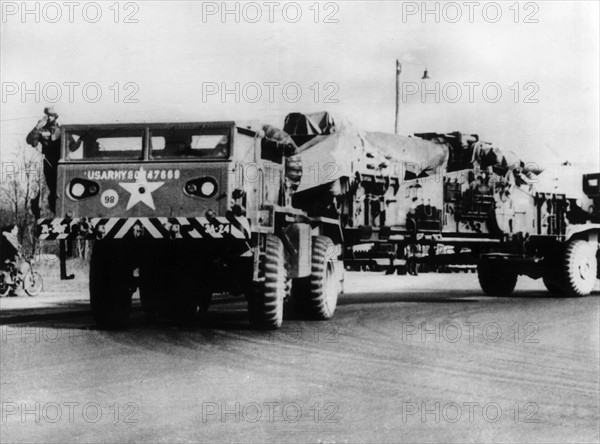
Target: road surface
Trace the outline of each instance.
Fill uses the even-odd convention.
[[[149,321],[138,311],[129,330],[120,332],[96,331],[88,314],[0,326],[0,400],[2,404],[1,442],[328,442],[599,442],[599,293],[580,299],[550,298],[539,282],[522,277],[512,298],[483,297],[474,274],[426,274],[418,276],[387,276],[377,273],[347,273],[346,294],[341,297],[333,322],[286,321],[282,329],[273,333],[249,330],[243,301],[228,296],[215,301],[204,328],[183,328]]]

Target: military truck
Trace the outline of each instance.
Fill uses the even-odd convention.
[[[246,295],[251,324],[258,328],[273,329],[282,325],[285,305],[292,315],[315,319],[328,319],[333,316],[341,286],[342,267],[338,266],[340,231],[338,222],[319,217],[311,218],[304,212],[291,206],[291,191],[286,184],[285,144],[267,137],[258,122],[214,122],[63,125],[61,135],[62,151],[58,169],[58,195],[55,218],[39,220],[40,239],[66,242],[75,239],[93,239],[89,276],[91,310],[98,325],[116,329],[126,325],[131,311],[133,293],[138,288],[142,306],[150,314],[192,323],[207,311],[213,293],[224,292]]]
[[[543,176],[534,164],[527,165],[513,153],[480,139],[477,134],[451,133],[420,133],[411,137],[359,130],[346,120],[324,112],[310,114],[294,113],[287,115],[283,129],[298,143],[301,160],[313,173],[304,175],[298,191],[293,197],[295,206],[304,210],[311,216],[324,216],[339,220],[344,240],[344,260],[347,266],[359,269],[383,258],[389,259],[391,272],[398,261],[408,268],[429,264],[433,267],[455,265],[477,265],[480,286],[487,295],[507,296],[514,290],[519,274],[542,279],[550,293],[580,297],[591,292],[598,279],[598,234],[600,230],[600,173],[579,175],[581,181],[577,191],[554,186],[543,186],[540,180]]]

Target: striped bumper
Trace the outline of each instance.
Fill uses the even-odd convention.
[[[215,217],[210,219],[203,217],[182,217],[168,218],[164,217],[152,218],[141,217],[137,218],[82,218],[60,219],[39,219],[38,224],[38,232],[40,240],[91,239],[113,239],[132,238],[175,239],[179,238],[188,239],[250,239],[251,235],[248,220],[244,217],[233,216],[229,217]]]

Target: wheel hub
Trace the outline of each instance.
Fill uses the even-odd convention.
[[[580,278],[583,280],[588,280],[590,277],[591,267],[590,262],[587,260],[582,263],[580,263],[578,269]]]

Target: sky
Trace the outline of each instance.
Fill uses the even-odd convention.
[[[396,58],[402,63],[399,133],[462,131],[477,134],[499,146],[516,152],[526,161],[546,167],[568,160],[591,171],[599,170],[599,2],[476,2],[471,11],[465,2],[227,2],[224,7],[232,12],[223,16],[223,2],[77,2],[71,11],[64,2],[31,2],[24,4],[31,12],[23,16],[23,3],[2,1],[0,60],[2,99],[0,106],[0,149],[3,160],[24,144],[24,137],[42,115],[43,106],[53,105],[62,123],[235,120],[254,119],[281,126],[287,112],[326,111],[344,116],[361,129],[390,132],[394,130]],[[420,80],[426,66],[430,79]]]

